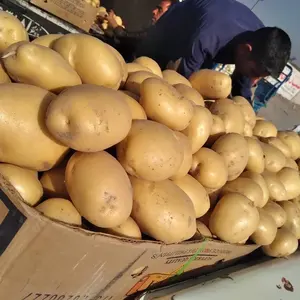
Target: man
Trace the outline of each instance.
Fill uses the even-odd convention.
[[[143,39],[147,37],[148,28],[144,30],[133,32],[128,31],[123,27],[118,25],[115,18],[115,13],[111,10],[108,14],[107,18],[106,18],[109,24],[113,29],[114,36],[117,40],[117,47],[126,60],[132,60],[137,46]],[[155,8],[152,12],[152,20],[151,22],[153,26],[160,18],[173,4],[179,2],[176,0],[162,0]]]
[[[255,14],[246,6],[235,0],[186,0],[171,7],[168,12],[164,15],[148,33],[147,37],[141,44],[137,52],[137,56],[148,56],[156,60],[164,70],[170,61],[180,61],[177,71],[188,78],[195,71],[205,68],[212,68],[215,63],[235,64],[236,68],[232,77],[233,81],[232,96],[241,95],[251,101],[251,87],[263,77],[270,75],[277,78],[282,71],[290,56],[291,48],[291,42],[289,37],[283,30],[273,27],[265,27]]]

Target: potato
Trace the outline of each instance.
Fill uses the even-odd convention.
[[[173,182],[187,194],[193,203],[195,211],[196,217],[197,218],[198,218],[206,214],[210,207],[210,201],[207,193],[204,187],[195,179],[191,176],[187,174],[187,175],[181,178],[173,180]]]
[[[216,141],[212,147],[212,149],[223,157],[228,168],[228,181],[231,181],[237,178],[244,170],[248,162],[249,152],[248,146],[246,141],[244,137],[238,134],[234,133],[230,133],[222,136]]]
[[[291,158],[286,158],[286,162],[285,167],[291,168],[298,171],[299,169],[297,163]]]
[[[97,152],[108,148],[116,144],[125,138],[130,130],[132,118],[130,110],[123,96],[118,92],[108,88],[92,85],[84,84],[67,89],[60,94],[48,107],[46,118],[46,124],[48,129],[54,137],[62,143],[76,150],[84,152]]]
[[[142,234],[136,222],[130,217],[125,221],[125,222],[118,226],[113,228],[109,228],[105,230],[105,234],[106,233],[122,237],[136,239],[142,239]]]
[[[264,204],[263,197],[263,192],[261,188],[256,182],[249,178],[240,177],[232,181],[228,182],[227,182],[221,191],[221,196],[225,195],[229,193],[239,193],[245,196],[253,202],[256,207],[263,207],[265,203]]]
[[[141,91],[141,85],[146,79],[154,77],[155,78],[159,79],[159,77],[151,72],[147,71],[136,71],[138,72],[130,73],[129,75],[126,82],[124,87],[126,90],[131,92],[137,95],[140,95]]]
[[[153,73],[150,69],[144,66],[134,62],[130,63],[128,63],[126,64],[127,68],[128,74],[129,75],[135,72],[142,71],[150,72]]]
[[[276,137],[277,135],[277,129],[275,125],[269,121],[263,120],[257,120],[255,125],[253,129],[253,135],[261,137]]]
[[[243,173],[239,176],[242,177],[252,179],[253,181],[259,185],[262,190],[263,194],[263,196],[260,201],[261,204],[260,207],[264,207],[267,203],[269,199],[269,192],[268,187],[265,180],[264,179],[261,174],[249,171],[247,171]]]
[[[291,153],[288,146],[283,143],[279,138],[275,137],[269,137],[267,138],[261,138],[260,140],[263,142],[273,146],[282,152],[286,157],[286,158],[290,158],[291,157]]]
[[[104,228],[112,228],[120,225],[126,221],[131,214],[132,206],[132,189],[129,178],[123,168],[114,157],[103,151],[93,153],[82,153],[78,152],[73,155],[68,162],[66,170],[66,186],[69,194],[74,205],[80,214],[93,225]]]
[[[245,121],[250,127],[252,130],[255,126],[256,122],[256,115],[251,104],[250,104],[248,100],[243,97],[239,96],[236,96],[232,98],[232,99],[235,104],[239,106],[244,116]]]
[[[180,84],[175,84],[174,86],[179,93],[183,96],[191,101],[196,105],[205,106],[204,103],[203,97],[194,89],[190,87],[185,84],[179,83]]]
[[[200,240],[204,238],[202,237],[207,237],[212,238],[212,235],[210,231],[206,225],[199,220],[196,220],[196,232],[192,239],[195,240]]]
[[[194,88],[206,99],[220,99],[228,97],[231,92],[232,84],[231,77],[226,74],[217,71],[206,69],[202,69],[192,74],[189,79],[193,88]]]
[[[211,147],[216,140],[221,136],[225,134],[226,130],[225,131],[225,126],[223,121],[219,116],[215,115],[212,114],[213,123],[212,126],[211,130],[210,135],[205,145],[209,147]]]
[[[208,194],[210,201],[210,205],[211,209],[214,208],[217,203],[219,199],[220,194],[222,190],[222,188],[216,189],[205,188],[207,189],[206,190]]]
[[[226,132],[229,133],[237,133],[242,134],[244,133],[245,121],[242,111],[238,105],[235,105],[233,101],[228,99],[221,99],[213,103],[210,107],[210,112],[215,115],[217,115],[223,120]]]
[[[246,197],[238,193],[229,193],[222,197],[217,204],[212,213],[210,217],[209,224],[209,228],[212,233],[222,240],[231,243],[238,243],[247,239],[253,234],[258,227],[259,223],[259,213],[253,202]]]
[[[124,76],[122,69],[122,66],[114,53],[105,43],[94,37],[84,34],[70,33],[72,34],[67,34],[53,42],[52,49],[58,52],[72,66],[79,75],[83,83],[88,84],[94,84],[115,89],[119,88]]]
[[[277,201],[283,201],[288,200],[287,192],[283,184],[279,179],[276,174],[271,172],[265,171],[262,175],[268,187],[270,198],[271,199]]]
[[[291,154],[291,158],[295,160],[297,160],[300,156],[300,138],[296,132],[288,131],[280,131],[282,132],[278,132],[277,136],[289,149]]]
[[[197,152],[206,142],[207,141],[211,131],[213,123],[212,116],[208,109],[204,107],[200,106],[195,106],[194,109],[194,113],[189,125],[181,132],[184,134],[188,137],[191,143],[192,147],[192,152],[193,154]]]
[[[145,112],[143,108],[136,99],[135,96],[130,93],[125,93],[128,91],[121,91],[124,97],[124,99],[128,106],[131,112],[132,119],[147,119],[146,113]]]
[[[81,217],[80,215],[72,203],[68,200],[61,198],[52,198],[43,202],[36,207],[37,210],[42,213],[46,216],[52,219],[73,225],[76,225],[81,226]]]
[[[194,154],[191,168],[190,173],[193,177],[199,181],[205,188],[214,189],[218,189],[222,187],[226,182],[228,178],[228,171],[225,160],[222,156],[210,149],[206,148],[202,148]]]
[[[277,233],[275,239],[270,245],[264,246],[262,248],[263,252],[267,255],[273,257],[286,257],[292,254],[297,250],[298,246],[298,241],[294,234],[289,231],[289,230],[285,228],[277,229]]]
[[[51,48],[54,41],[63,36],[63,34],[46,34],[48,35],[40,36],[38,37],[33,40],[32,43],[35,44]]]
[[[0,84],[5,83],[10,83],[11,81],[11,80],[3,66],[3,64],[4,63],[0,62]]]
[[[192,87],[190,82],[184,77],[178,73],[176,71],[167,69],[162,72],[163,78],[166,81],[171,85],[182,84],[184,84],[190,87]]]
[[[274,220],[278,228],[282,227],[285,223],[287,219],[287,215],[285,211],[280,205],[273,201],[269,201],[263,208],[263,210],[269,214]]]
[[[283,227],[288,229],[289,230],[295,235],[297,239],[300,239],[300,208],[294,203],[290,201],[284,201],[279,203],[279,205],[283,208],[286,213],[286,221],[283,226]]]
[[[194,109],[193,105],[191,101],[185,98],[172,86],[165,82],[161,79],[155,78],[148,78],[142,82],[140,90],[140,103],[144,109],[148,117],[153,120],[165,125],[174,130],[180,131],[185,129],[189,124],[193,116]],[[132,76],[137,74],[135,72]]]
[[[65,184],[65,166],[62,167],[60,166],[45,172],[44,172],[40,180],[41,183],[44,191],[44,195],[49,198],[60,198],[69,199],[69,197]]]
[[[26,43],[21,43],[12,45],[5,50],[2,55],[2,61],[7,72],[12,79],[16,82],[31,84],[53,92],[58,93],[68,87],[81,84],[81,80],[79,76],[66,60],[65,61],[61,55],[49,48],[28,42]]]
[[[154,238],[167,244],[180,242],[191,238],[196,233],[196,225],[195,210],[192,202],[188,196],[177,186],[171,180],[165,180],[158,182],[145,181],[132,176],[130,178],[133,189],[133,207],[131,216],[136,221],[142,232]]]
[[[300,194],[300,180],[299,171],[294,169],[285,167],[277,173],[277,178],[281,181],[284,186],[287,193],[287,199],[290,200],[299,196]]]
[[[250,237],[253,242],[258,245],[270,245],[274,240],[276,236],[277,230],[277,226],[274,219],[267,212],[262,209],[258,209],[260,218],[258,227],[255,231]]]
[[[147,180],[154,181],[161,181],[174,176],[181,166],[183,159],[183,153],[180,145],[173,131],[164,125],[153,121],[145,120],[133,120],[131,128],[126,138],[117,145],[117,156],[124,169],[131,175]]]
[[[30,170],[25,169],[14,165],[4,163],[0,163],[0,174],[15,188],[22,198],[27,205],[33,206],[37,204],[40,200],[43,194],[43,189],[38,179],[34,173]]]
[[[245,124],[243,134],[245,137],[251,137],[253,136],[253,132],[251,127],[250,127],[249,123],[245,122]]]
[[[21,41],[28,41],[29,39],[27,32],[23,25],[16,17],[9,13],[2,11],[0,11],[0,53],[2,53],[6,48],[15,43]]]
[[[62,159],[67,152],[68,148],[60,144],[51,137],[44,123],[44,119],[48,105],[55,97],[53,94],[41,88],[23,84],[9,83],[0,85],[0,105],[1,109],[0,128],[1,143],[0,144],[0,161],[17,165],[26,168],[42,171],[49,170]],[[34,142],[34,147],[31,146]]]
[[[162,72],[160,66],[152,59],[148,57],[142,56],[143,57],[139,57],[133,61],[135,62],[133,63],[137,63],[151,70],[151,72],[158,76],[162,78]]]
[[[183,154],[183,159],[181,164],[179,168],[176,172],[171,178],[172,179],[178,179],[183,177],[187,175],[191,167],[192,163],[192,150],[191,145],[189,140],[185,135],[180,132],[176,131],[174,131],[174,135],[178,141],[179,142],[179,146],[182,150],[181,151]]]
[[[265,168],[266,170],[271,172],[275,172],[275,173],[279,171],[285,166],[286,162],[286,158],[282,152],[272,145],[261,142],[260,143],[261,147],[263,151],[265,159]]]
[[[245,137],[246,142],[247,141],[249,152],[249,156],[248,161],[246,167],[246,169],[252,172],[261,173],[264,171],[265,167],[265,162],[264,153],[259,141],[254,138],[250,137]]]

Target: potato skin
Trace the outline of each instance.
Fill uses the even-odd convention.
[[[249,157],[246,168],[247,170],[252,172],[261,173],[264,171],[265,167],[265,159],[263,150],[259,141],[256,139],[252,137],[245,137],[246,140],[248,145],[249,151]]]
[[[31,43],[47,47],[51,48],[54,41],[63,36],[63,34],[46,34],[48,35],[40,36],[38,37],[31,42]]]
[[[39,171],[45,171],[52,168],[61,161],[68,151],[68,147],[62,145],[52,137],[46,127],[44,120],[47,108],[50,103],[55,97],[53,94],[41,88],[25,84],[9,83],[0,85],[0,104],[2,115],[0,119],[0,134],[1,138],[0,151],[0,161]],[[34,143],[34,147],[31,147],[32,143]]]
[[[83,153],[77,152],[71,157],[67,165],[66,172],[66,186],[72,201],[77,210],[83,217],[96,226],[104,228],[112,228],[118,226],[126,221],[130,215],[132,208],[132,188],[128,176],[117,160],[105,151],[101,151],[94,153]]]
[[[118,92],[107,88],[94,85],[79,85],[65,90],[50,104],[47,110],[46,123],[48,129],[54,137],[62,143],[76,150],[84,152],[97,152],[109,148],[124,139],[130,130],[132,118],[130,110],[122,95]]]
[[[138,57],[138,58],[134,60],[134,62],[139,64],[149,69],[156,75],[162,78],[162,72],[160,67],[157,63],[157,62],[152,59],[148,57],[142,56],[143,57]]]
[[[174,86],[179,93],[186,98],[191,101],[196,105],[203,106],[203,107],[205,106],[203,97],[202,97],[198,91],[184,84],[180,83],[179,84],[175,84]]]
[[[179,83],[184,84],[190,87],[191,87],[191,83],[184,77],[180,74],[173,70],[167,70],[169,69],[162,71],[163,78],[166,82],[167,81],[170,85],[181,84]]]

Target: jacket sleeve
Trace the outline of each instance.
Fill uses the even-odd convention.
[[[250,102],[251,102],[252,94],[251,90],[252,84],[252,82],[250,78],[245,76],[243,76],[235,72],[234,72],[232,76],[232,96],[242,96],[248,100]]]
[[[137,40],[145,38],[147,35],[147,30],[140,31],[134,32],[127,31],[126,29],[120,26],[119,26],[114,29],[114,34],[116,38],[124,38]]]

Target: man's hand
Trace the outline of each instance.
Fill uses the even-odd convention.
[[[115,16],[116,18],[116,16],[113,10],[111,10],[108,14],[106,18],[106,19],[108,22],[109,26],[113,28],[113,29],[119,26],[117,23]]]

